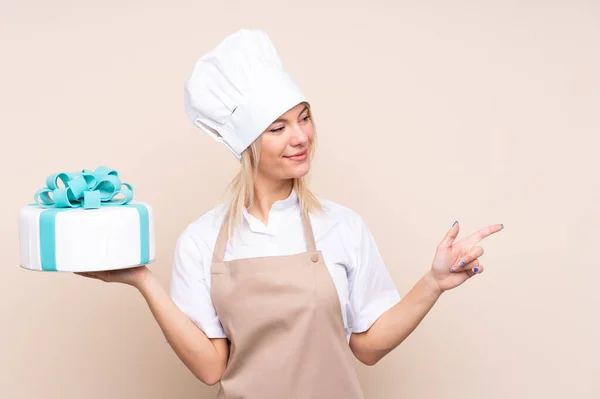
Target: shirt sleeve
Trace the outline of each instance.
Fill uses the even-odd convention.
[[[353,230],[357,232],[357,238],[354,257],[354,267],[349,277],[349,300],[353,315],[351,331],[355,333],[367,331],[377,319],[400,300],[400,296],[388,271],[372,235],[362,218],[358,217],[358,227]]]
[[[209,283],[206,279],[205,267],[210,267],[210,265],[204,265],[202,254],[198,244],[188,232],[184,231],[180,236],[177,242],[172,269],[172,277],[170,287],[170,295],[175,304],[210,338],[225,338],[226,335],[219,320],[211,299]]]

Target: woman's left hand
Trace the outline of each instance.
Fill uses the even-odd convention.
[[[503,224],[494,224],[482,229],[458,242],[454,242],[459,232],[459,224],[456,222],[448,232],[437,248],[430,272],[442,292],[457,287],[473,276],[483,272],[483,268],[478,259],[484,252],[480,246],[476,246],[481,240],[503,229]]]

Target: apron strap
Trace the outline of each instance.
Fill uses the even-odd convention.
[[[220,229],[215,246],[213,253],[213,262],[219,262],[223,261],[229,236],[227,227],[226,223],[223,222]],[[301,209],[301,216],[306,242],[308,252],[317,252],[316,244],[313,231],[312,226],[309,215],[305,215]]]
[[[308,252],[317,252],[316,244],[313,231],[312,226],[309,215],[304,213],[301,208],[301,216],[303,225],[307,248]]]
[[[228,232],[227,223],[223,222],[219,232],[213,253],[213,262],[221,262],[224,258],[226,247],[228,240]],[[228,211],[226,217],[229,213]],[[225,216],[224,222],[226,218]]]

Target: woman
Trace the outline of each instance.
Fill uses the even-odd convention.
[[[366,365],[373,365],[402,342],[418,325],[443,292],[456,287],[484,270],[478,259],[484,252],[476,243],[501,229],[503,225],[492,225],[457,243],[458,223],[454,223],[438,247],[431,268],[401,300],[366,225],[356,213],[334,202],[314,197],[305,183],[314,149],[315,127],[309,102],[283,69],[273,45],[266,34],[258,30],[241,30],[229,36],[216,48],[199,59],[186,86],[186,113],[196,125],[229,148],[240,161],[241,169],[231,185],[228,199],[186,227],[177,244],[169,297],[146,266],[126,270],[81,274],[108,282],[121,282],[135,287],[140,291],[174,351],[196,377],[209,386],[221,382],[218,398],[364,398],[353,365],[353,356]]]

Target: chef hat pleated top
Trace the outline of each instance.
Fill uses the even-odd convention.
[[[258,29],[243,29],[229,35],[213,49],[198,59],[191,75],[185,85],[185,103],[186,113],[193,123],[216,140],[226,145],[239,160],[242,152],[252,144],[271,123],[284,113],[298,104],[307,100],[300,89],[286,72],[275,48],[266,32]]]

